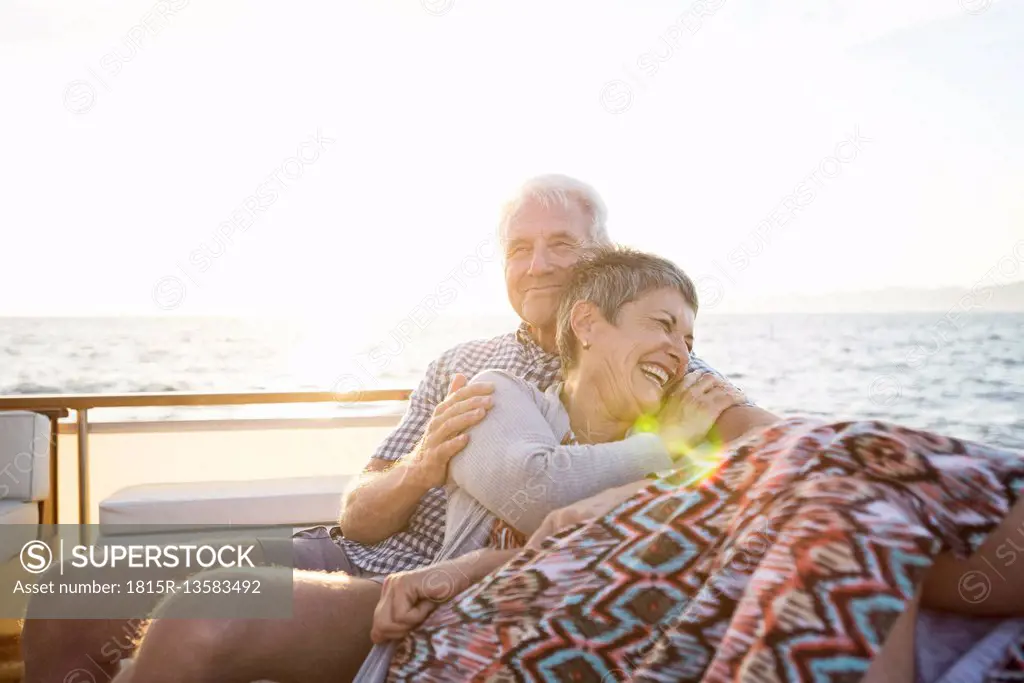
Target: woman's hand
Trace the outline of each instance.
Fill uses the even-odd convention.
[[[375,644],[399,638],[424,621],[438,606],[469,586],[472,581],[451,563],[440,564],[406,572],[398,572],[387,576],[384,582],[380,599],[375,609],[371,637]]]
[[[400,638],[421,624],[438,606],[454,597],[512,558],[519,549],[499,550],[483,549],[466,554],[461,557],[411,571],[394,573],[385,578],[380,599],[375,609],[371,637],[374,644]]]
[[[569,527],[604,515],[651,483],[649,480],[645,479],[605,491],[571,505],[550,512],[527,542],[526,548],[539,548],[543,540]]]
[[[745,402],[745,396],[731,384],[712,373],[691,372],[685,376],[679,386],[670,393],[658,417],[658,430],[674,458],[684,455],[705,439],[724,411],[733,406]]]

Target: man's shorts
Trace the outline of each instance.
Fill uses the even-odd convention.
[[[332,529],[325,526],[318,526],[299,531],[291,537],[290,547],[275,546],[265,541],[261,543],[266,559],[286,566],[290,564],[294,569],[335,573],[344,573],[354,577],[370,579],[383,583],[384,576],[360,568],[351,561],[340,542],[340,530],[336,527]],[[290,559],[286,554],[290,551]]]

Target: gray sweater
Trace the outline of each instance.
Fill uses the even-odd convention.
[[[649,433],[638,433],[616,442],[587,445],[573,444],[568,412],[560,400],[561,383],[556,383],[546,393],[506,371],[488,370],[477,375],[470,381],[494,383],[493,406],[483,421],[468,431],[469,443],[449,464],[448,503],[445,540],[437,561],[458,556],[485,546],[495,519],[499,518],[529,537],[538,528],[548,513],[612,488],[643,479],[647,474],[672,468],[673,462],[660,437]]]
[[[673,468],[673,461],[658,435],[641,432],[618,442],[574,446],[568,413],[560,400],[561,382],[544,392],[506,371],[488,370],[475,375],[471,382],[493,382],[493,406],[482,422],[468,431],[469,443],[449,464],[448,495],[445,540],[434,562],[439,563],[486,546],[494,521],[499,518],[526,535],[531,535],[540,525],[548,513],[612,488],[642,479],[649,473]],[[374,646],[354,680],[358,683],[382,683],[386,678],[395,645],[394,641]]]

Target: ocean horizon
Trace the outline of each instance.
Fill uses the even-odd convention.
[[[755,402],[780,415],[805,415],[829,419],[882,419],[1005,447],[1024,448],[1024,313],[965,313],[954,320],[934,313],[844,314],[737,314],[700,316],[696,331],[695,353],[729,378]],[[452,316],[441,316],[422,329],[401,323],[366,329],[312,327],[285,323],[279,318],[187,317],[94,317],[0,318],[0,345],[6,362],[0,364],[0,395],[77,394],[120,394],[146,392],[344,391],[391,388],[414,389],[430,361],[458,342],[498,335],[514,329],[516,320],[509,316]],[[96,409],[89,412],[92,421],[340,414],[370,408],[338,403],[314,406],[236,406],[217,408]]]

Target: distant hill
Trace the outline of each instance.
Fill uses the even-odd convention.
[[[809,295],[767,297],[741,301],[730,301],[728,296],[710,311],[715,313],[748,312],[833,312],[837,313],[946,312],[955,308],[977,312],[1024,312],[1024,281],[1002,285],[980,285],[974,288],[974,300],[963,298],[971,292],[971,288],[944,288],[930,289],[890,288],[868,291],[843,292],[826,295]]]

